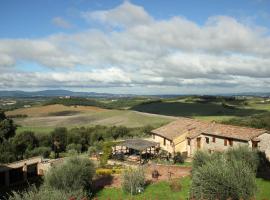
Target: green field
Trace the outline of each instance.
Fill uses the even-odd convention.
[[[181,180],[182,190],[178,192],[172,192],[169,186],[168,182],[163,181],[158,183],[147,186],[143,194],[138,195],[134,196],[131,197],[131,196],[123,192],[121,189],[117,188],[106,188],[100,191],[96,194],[96,197],[100,200],[109,200],[107,199],[114,200],[126,199],[139,200],[146,200],[144,199],[151,200],[183,200],[188,198],[189,196],[189,189],[191,182],[190,177],[186,177]],[[262,179],[257,179],[257,183],[258,189],[256,196],[256,200],[265,200],[270,198],[270,181],[266,181]]]
[[[24,118],[15,118],[15,123],[19,125],[17,131],[20,132],[28,130],[32,131],[36,133],[46,133],[51,131],[56,127],[65,127],[70,128],[83,126],[88,127],[97,125],[114,126],[119,126],[121,125],[132,128],[137,127],[142,127],[148,125],[150,125],[154,127],[158,127],[164,124],[171,122],[173,118],[165,116],[161,116],[146,114],[128,110],[109,110],[105,109],[99,110],[91,110],[84,106],[85,110],[82,110],[82,108],[78,108],[79,111],[74,112],[75,108],[74,107],[70,108],[72,112],[70,111],[68,115],[66,115],[69,107],[65,108],[67,110],[57,112],[57,115],[53,110],[47,111],[46,106],[36,107],[25,109],[15,110],[10,114],[28,114],[28,117]],[[63,116],[60,115],[63,114]]]
[[[262,98],[254,98],[241,100],[218,98],[211,98],[206,101],[203,99],[191,97],[186,98],[166,99],[149,101],[144,99],[128,99],[126,104],[124,100],[112,101],[104,102],[114,107],[120,107],[120,110],[99,108],[94,106],[68,106],[57,104],[38,106],[33,106],[32,108],[20,109],[7,112],[10,115],[20,115],[24,114],[29,117],[23,118],[15,118],[15,123],[21,126],[18,128],[18,132],[29,130],[39,133],[44,133],[49,132],[56,127],[62,127],[73,128],[73,127],[102,125],[107,126],[118,126],[122,125],[128,127],[140,127],[150,125],[154,127],[158,127],[169,122],[174,120],[175,118],[168,116],[180,117],[178,116],[189,117],[210,121],[224,122],[228,122],[231,124],[247,126],[250,124],[261,124],[270,124],[267,121],[270,115],[270,103],[262,103]],[[269,128],[269,125],[263,127],[252,125],[252,127],[261,128]],[[248,117],[256,116],[257,122],[252,122],[255,120]],[[238,121],[236,123],[230,121],[230,120]],[[133,107],[127,109],[128,105]]]
[[[168,102],[164,101],[166,102],[156,102],[149,104],[143,104],[136,106],[135,105],[132,109],[137,111],[146,112],[165,115],[177,116],[196,117],[200,116],[201,117],[205,117],[214,116],[212,117],[236,116],[240,117],[250,115],[257,114],[268,111],[264,109],[270,109],[270,104],[266,106],[258,108],[259,107],[249,107],[237,106],[233,108],[227,108],[219,104],[215,103],[192,103],[172,102]]]

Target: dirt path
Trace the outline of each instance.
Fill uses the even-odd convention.
[[[141,114],[147,116],[159,117],[175,120],[179,118],[179,117],[172,116],[166,115],[156,114],[143,112],[131,110],[129,110],[135,113]]]
[[[187,176],[189,176],[191,171],[191,167],[174,166],[166,165],[147,165],[145,171],[146,181],[149,182],[169,181],[170,179],[181,178]],[[112,187],[121,187],[121,175],[117,174],[116,174],[109,177],[102,177],[95,181],[95,185],[97,188]],[[160,176],[156,179],[152,178],[152,172],[153,170],[157,170]]]

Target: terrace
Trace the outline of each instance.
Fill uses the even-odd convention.
[[[159,147],[159,143],[142,139],[129,139],[119,143],[113,147],[112,155],[115,157],[125,156],[124,157],[123,159],[131,162],[135,162],[140,164],[144,163],[149,159],[153,157],[157,154],[157,150]]]

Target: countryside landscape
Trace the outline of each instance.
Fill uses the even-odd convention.
[[[7,200],[210,200],[270,200],[270,33],[270,3],[266,0],[212,1],[163,1],[117,0],[109,1],[97,0],[21,1],[13,0],[0,2],[0,20],[2,25],[0,36],[0,199]]]

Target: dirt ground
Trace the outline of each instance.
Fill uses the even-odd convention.
[[[150,165],[145,168],[146,181],[149,183],[157,182],[162,181],[189,176],[191,171],[191,167],[172,166],[162,165]],[[117,174],[116,174],[109,177],[102,177],[96,180],[95,183],[95,187],[99,188],[110,187],[121,187],[121,175]],[[157,170],[159,174],[158,179],[152,178],[152,172],[153,170]]]

